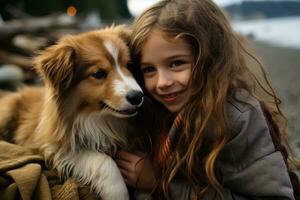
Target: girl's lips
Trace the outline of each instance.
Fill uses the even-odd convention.
[[[168,103],[170,103],[176,101],[176,100],[178,96],[179,92],[175,92],[177,93],[173,93],[165,95],[160,95],[163,100],[164,101]]]

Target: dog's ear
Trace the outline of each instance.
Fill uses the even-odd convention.
[[[43,77],[46,83],[50,83],[55,89],[61,93],[67,90],[71,84],[74,74],[75,57],[76,55],[75,49],[70,46],[59,44],[51,46],[45,50],[38,56],[36,58],[34,62],[36,68],[38,73]]]
[[[128,44],[130,40],[131,30],[130,28],[125,25],[117,25],[119,26],[114,26],[113,29],[116,34],[127,44]]]

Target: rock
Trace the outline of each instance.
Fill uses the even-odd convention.
[[[15,65],[7,64],[5,65],[1,65],[0,68],[0,82],[1,86],[5,85],[7,84],[12,85],[16,87],[20,85],[21,85],[25,78],[25,75],[23,71],[20,67],[19,67]]]

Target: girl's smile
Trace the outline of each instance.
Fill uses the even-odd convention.
[[[176,92],[165,94],[158,95],[164,100],[162,101],[165,101],[167,103],[175,103],[178,98],[180,94],[182,94],[183,91],[178,91],[180,92]]]
[[[192,61],[192,54],[190,45],[181,38],[175,38],[168,36],[162,31],[156,28],[154,28],[151,32],[142,49],[141,69],[144,77],[145,86],[147,90],[156,100],[164,105],[170,112],[178,112],[185,104],[188,100],[190,95],[189,92],[189,80],[191,75]]]

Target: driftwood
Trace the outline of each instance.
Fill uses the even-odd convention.
[[[26,70],[31,70],[32,68],[32,59],[29,57],[27,57],[12,53],[6,51],[0,50],[0,61],[4,63],[13,64],[22,68]]]
[[[64,15],[64,14],[60,15],[54,14],[56,15],[51,15],[46,17],[36,18],[32,18],[20,20],[14,20],[7,22],[2,25],[0,25],[0,40],[5,40],[10,39],[14,36],[18,34],[24,34],[28,33],[33,34],[47,31],[52,28],[57,28],[76,27],[77,24],[75,18]]]
[[[26,82],[34,82],[36,75],[33,71],[32,57],[34,57],[37,52],[56,42],[59,38],[65,34],[71,33],[75,33],[80,31],[79,23],[77,22],[76,18],[68,16],[64,14],[55,14],[44,17],[35,18],[31,17],[26,17],[22,19],[17,19],[6,22],[0,25],[0,67],[2,66],[1,64],[12,64],[19,67],[25,72]]]

